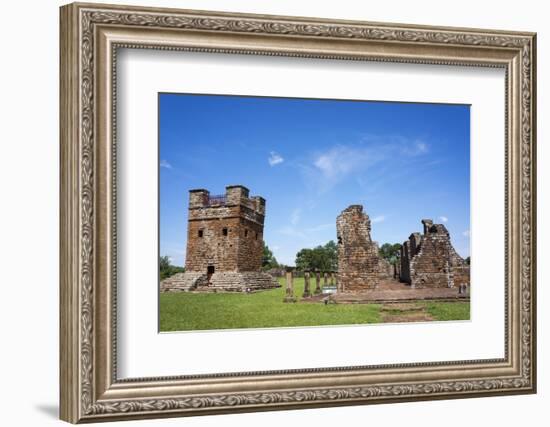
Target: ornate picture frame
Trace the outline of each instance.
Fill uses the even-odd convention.
[[[531,33],[360,22],[77,3],[61,7],[60,120],[61,149],[60,290],[60,418],[71,423],[256,411],[529,393],[536,392],[536,101],[536,35]],[[117,378],[116,289],[116,82],[115,68],[118,48],[151,49],[365,61],[495,67],[505,69],[506,138],[505,287],[505,357],[501,359],[324,368],[173,377],[122,379]]]

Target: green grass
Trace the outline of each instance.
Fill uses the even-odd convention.
[[[381,323],[380,304],[341,304],[301,303],[284,303],[285,289],[280,288],[248,294],[242,293],[160,293],[160,331],[172,331],[275,327],[335,325],[377,323]],[[296,278],[295,283],[295,295],[300,301],[304,285],[303,278]],[[443,309],[440,315],[445,316],[449,313],[458,316],[460,311],[453,312],[452,309]],[[439,305],[449,303],[434,303],[434,308]],[[465,318],[469,318],[469,308],[468,310]],[[442,317],[440,320],[449,320]]]
[[[426,309],[429,314],[436,320],[442,321],[451,320],[470,320],[470,302],[430,302],[426,304]]]

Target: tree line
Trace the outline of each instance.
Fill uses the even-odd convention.
[[[338,246],[332,239],[324,245],[319,245],[313,248],[304,248],[297,252],[295,260],[295,266],[297,270],[304,271],[312,271],[316,270],[323,271],[336,271],[338,268]],[[397,243],[384,243],[379,249],[379,256],[394,265],[398,262],[401,248],[401,244]],[[275,258],[267,246],[264,243],[264,261],[270,260],[263,265],[269,267],[266,269],[284,267],[286,266],[278,264]]]
[[[319,245],[313,248],[304,248],[297,252],[295,260],[295,266],[297,270],[304,271],[337,271],[338,267],[338,245],[332,240],[323,245]],[[398,262],[401,244],[397,243],[384,243],[379,249],[379,256],[385,259],[389,262],[394,265]],[[262,265],[262,270],[267,271],[273,269],[281,269],[286,267],[284,264],[280,264],[269,247],[264,242],[263,246]],[[174,274],[185,271],[186,268],[172,265],[169,256],[161,256],[159,264],[160,278],[162,280]]]

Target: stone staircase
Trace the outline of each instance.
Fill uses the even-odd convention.
[[[162,281],[161,280],[160,288],[161,292],[167,292],[172,291],[176,292],[181,291],[190,291],[194,290],[199,286],[203,286],[208,284],[208,279],[206,274],[199,272],[186,272],[182,273],[178,273]]]
[[[178,273],[162,281],[160,287],[161,292],[190,292],[194,291],[199,292],[240,292],[253,291],[276,288],[281,286],[276,279],[267,273],[259,272],[220,272],[212,274],[209,282],[207,274],[200,272],[187,272],[183,273]]]
[[[253,291],[281,287],[277,280],[267,273],[257,272],[219,272],[212,275],[208,286],[208,290],[215,291],[239,291],[243,292],[248,290]]]

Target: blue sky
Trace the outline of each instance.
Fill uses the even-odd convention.
[[[264,239],[280,262],[292,265],[298,250],[336,240],[336,216],[350,204],[362,204],[372,221],[372,238],[379,243],[402,243],[412,232],[421,231],[421,218],[429,218],[448,227],[454,247],[463,257],[469,256],[470,200],[470,106],[463,105],[404,103],[176,94],[159,94],[160,254],[170,256],[174,265],[184,265],[187,225],[188,190],[195,188],[206,188],[213,194],[223,194],[226,185],[241,184],[249,188],[252,195],[259,195],[267,200]]]

